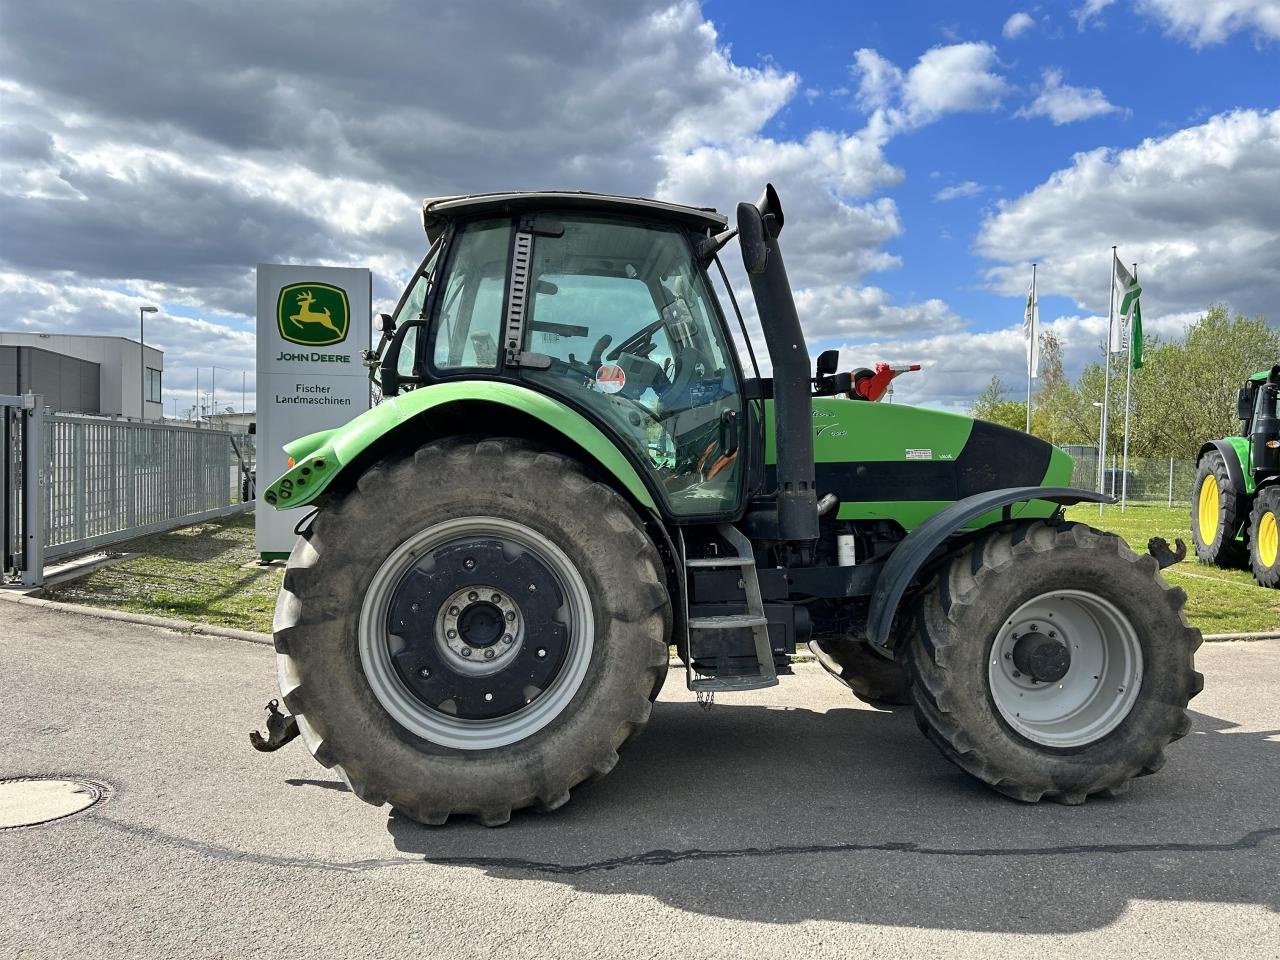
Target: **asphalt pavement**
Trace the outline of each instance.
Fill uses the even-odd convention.
[[[356,800],[296,742],[269,756],[253,752],[246,736],[275,692],[273,652],[267,647],[10,604],[0,606],[0,776],[77,775],[109,785],[108,799],[74,818],[0,833],[0,957],[383,957],[514,958],[557,957],[1280,957],[1280,641],[1204,645],[1197,658],[1207,686],[1194,705],[1194,732],[1170,748],[1168,765],[1121,798],[1072,807],[1018,804],[988,791],[945,762],[919,734],[909,712],[866,708],[811,664],[773,690],[725,698],[704,712],[673,673],[648,727],[608,778],[576,790],[569,805],[552,814],[518,813],[506,828],[489,830],[467,821],[429,830]]]

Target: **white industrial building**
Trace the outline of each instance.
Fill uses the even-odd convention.
[[[15,332],[0,332],[0,393],[35,393],[44,396],[47,406],[70,412],[94,413],[155,421],[162,418],[163,351],[123,337]],[[93,397],[94,368],[96,365],[96,410]],[[70,358],[71,362],[60,362],[58,358]]]

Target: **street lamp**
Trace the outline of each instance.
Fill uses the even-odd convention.
[[[1102,445],[1103,415],[1104,403],[1095,401],[1091,404],[1100,410],[1099,431],[1098,451],[1097,455],[1098,459],[1098,489],[1100,493],[1104,492],[1104,465],[1102,457]]]
[[[145,358],[144,323],[145,314],[159,312],[156,307],[147,305],[139,307],[140,319],[140,366],[141,370],[140,395],[140,420],[145,422],[145,402],[147,379],[147,368]]]

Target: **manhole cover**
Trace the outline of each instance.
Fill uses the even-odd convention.
[[[107,792],[105,785],[85,780],[56,778],[17,778],[0,780],[0,830],[41,824],[67,817],[87,809],[105,798]]]

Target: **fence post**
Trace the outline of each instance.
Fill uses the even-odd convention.
[[[86,535],[87,491],[87,474],[85,442],[85,423],[72,424],[74,440],[74,477],[73,481],[74,499],[73,538],[81,541]]]
[[[1168,497],[1168,505],[1171,509],[1173,505],[1173,485],[1174,459],[1171,457],[1169,461]]]
[[[42,478],[43,452],[41,448],[43,425],[43,398],[29,393],[24,398],[23,465],[23,506],[24,560],[22,580],[24,586],[34,587],[43,585],[44,534]]]

